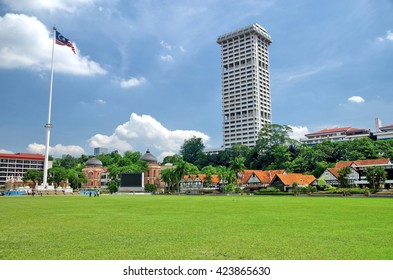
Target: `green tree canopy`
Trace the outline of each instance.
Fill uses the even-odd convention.
[[[204,156],[203,151],[205,147],[203,143],[202,138],[193,136],[192,138],[185,140],[184,144],[182,145],[180,150],[180,154],[183,158],[184,161],[194,164],[198,159],[199,157]]]
[[[375,190],[380,187],[380,185],[384,183],[387,177],[387,174],[383,167],[377,166],[373,166],[371,167],[367,167],[366,170],[366,178],[369,183],[370,187],[371,187]]]
[[[43,180],[43,171],[35,169],[28,169],[24,174],[23,178],[23,182],[31,181],[35,184],[33,185],[41,184]]]
[[[349,177],[348,177],[351,173],[351,168],[347,166],[344,166],[338,170],[338,174],[339,174],[337,178],[339,183],[340,187],[345,188],[349,187],[350,186]]]

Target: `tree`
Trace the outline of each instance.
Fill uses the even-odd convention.
[[[185,176],[187,172],[187,164],[185,161],[181,161],[179,162],[178,162],[174,169],[174,174],[175,184],[176,182],[178,192],[180,192],[180,181],[184,178],[184,174]]]
[[[266,168],[267,170],[284,169],[285,169],[290,165],[291,161],[291,154],[288,147],[283,145],[278,146],[274,147],[273,151],[271,151],[271,155],[273,158],[273,162],[269,164]]]
[[[203,143],[202,138],[198,137],[198,138],[194,136],[195,137],[185,140],[184,144],[181,146],[180,153],[182,156],[184,161],[194,164],[198,159],[200,157],[203,155],[203,151],[205,147]]]
[[[247,161],[249,165],[253,168],[262,168],[260,169],[272,168],[276,161],[274,157],[283,158],[286,163],[285,166],[290,165],[292,155],[289,151],[289,146],[293,151],[297,145],[298,147],[298,142],[290,138],[289,134],[292,130],[289,126],[285,125],[271,124],[265,124],[259,132],[258,135],[258,139],[254,148],[250,152],[250,156]],[[285,148],[277,148],[282,146]],[[269,167],[267,166],[272,165]]]
[[[225,166],[219,166],[215,169],[217,170],[217,174],[220,186],[222,183],[222,185],[230,182],[230,175],[231,173],[229,169]]]
[[[26,182],[30,180],[31,181],[35,184],[33,185],[41,184],[43,179],[43,171],[42,171],[35,169],[30,169],[25,172],[22,180],[26,183]]]
[[[155,192],[157,188],[157,186],[153,184],[147,183],[145,185],[145,191],[148,192]]]
[[[245,168],[244,161],[245,163],[245,158],[241,156],[240,156],[230,161],[230,169],[234,175],[236,179],[236,184],[238,187],[239,183],[239,173],[244,172]]]
[[[351,174],[351,168],[347,166],[344,166],[338,170],[338,174],[339,174],[337,178],[339,183],[340,187],[345,188],[349,187],[349,185],[350,185],[348,176]]]
[[[173,189],[174,186],[176,181],[175,175],[175,169],[173,168],[167,168],[169,169],[165,169],[160,172],[161,180],[171,189]]]
[[[183,159],[182,158],[180,155],[174,154],[175,155],[167,156],[163,159],[162,165],[163,164],[170,163],[175,164]]]
[[[366,178],[369,184],[374,190],[375,191],[379,188],[382,183],[384,183],[387,177],[387,174],[383,167],[377,166],[373,166],[371,167],[367,167],[366,170]]]
[[[326,186],[326,183],[325,176],[321,177],[318,181],[318,185],[319,189],[324,190]]]
[[[380,156],[376,148],[375,147],[375,142],[369,138],[368,137],[364,137],[364,138],[355,139],[351,141],[346,141],[341,144],[345,147],[345,160],[359,160],[364,159],[379,158]]]
[[[109,190],[111,194],[114,193],[116,193],[118,189],[117,187],[118,185],[118,179],[114,179],[112,180],[108,183],[109,187]]]
[[[50,175],[50,180],[51,182],[55,182],[57,187],[61,185],[61,183],[67,180],[67,169],[63,167],[54,167],[50,169],[49,168],[48,172]]]
[[[74,168],[77,164],[78,160],[70,155],[66,155],[65,157],[61,159],[60,166],[65,168],[68,169]]]
[[[258,150],[263,153],[271,149],[276,146],[284,145],[287,146],[292,145],[296,145],[296,140],[294,140],[289,137],[289,133],[292,132],[292,128],[286,125],[272,124],[265,124],[259,132],[257,141],[256,146],[258,146]]]
[[[70,184],[73,189],[77,189],[80,188],[82,183],[87,183],[88,180],[85,174],[85,173],[82,172],[74,169],[70,169],[68,170],[67,171],[67,175],[66,175]]]
[[[212,184],[212,175],[217,173],[217,172],[216,168],[210,165],[205,167],[201,170],[202,173],[206,175],[204,182],[204,184],[207,188],[208,187]]]

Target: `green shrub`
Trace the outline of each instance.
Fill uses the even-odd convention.
[[[311,185],[307,185],[309,186],[305,187],[307,193],[313,193],[317,191],[317,190],[316,186]]]
[[[258,191],[254,191],[254,194],[257,195],[292,195],[292,193],[284,192],[282,192],[278,189],[271,187],[270,188],[264,189],[262,189]]]
[[[298,193],[303,194],[309,193],[308,192],[308,191],[306,187],[297,187]]]
[[[230,193],[228,192],[233,192],[234,188],[234,185],[232,184],[227,184],[225,188],[225,192]]]
[[[337,194],[366,194],[366,193],[368,190],[368,188],[337,188],[333,190],[328,191],[330,192],[328,193]]]
[[[324,191],[330,191],[338,189],[337,188],[333,186],[329,185],[325,185]]]

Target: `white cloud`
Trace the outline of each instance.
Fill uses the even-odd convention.
[[[172,46],[171,45],[167,43],[162,40],[160,43],[160,45],[164,48],[168,50],[172,50]]]
[[[161,55],[160,58],[162,61],[166,61],[169,62],[173,61],[173,57],[170,55]]]
[[[158,157],[159,159],[163,159],[168,156],[172,156],[176,154],[173,152],[162,152]]]
[[[389,41],[393,41],[393,32],[390,30],[389,30],[385,33],[387,34],[383,37],[378,37],[378,40],[382,42],[387,41],[385,40]]]
[[[298,126],[294,126],[288,125],[291,127],[292,131],[293,132],[289,133],[289,137],[293,139],[298,140],[301,138],[304,138],[304,135],[310,133],[307,127]]]
[[[49,154],[55,157],[60,157],[63,155],[70,155],[76,157],[78,157],[85,153],[84,149],[82,147],[74,145],[65,146],[61,144],[58,144],[53,147],[49,147]],[[33,144],[29,144],[27,148],[28,152],[33,153],[45,154],[45,145],[36,143],[31,143]]]
[[[96,134],[91,138],[89,139],[89,143],[90,147],[96,148],[97,147],[102,147],[109,148],[117,150],[122,151],[132,150],[133,148],[130,144],[123,140],[120,140],[117,135],[113,134],[114,135],[110,136],[100,134]]]
[[[388,40],[393,41],[393,32],[389,30],[388,30],[385,38]]]
[[[8,150],[2,149],[0,149],[0,153],[13,154],[13,152]]]
[[[106,101],[101,99],[96,99],[98,100],[94,100],[95,103],[100,104],[106,104]]]
[[[125,88],[137,87],[146,82],[147,80],[143,77],[138,78],[132,77],[127,80],[120,80],[120,87],[127,89]]]
[[[59,11],[74,12],[83,5],[91,4],[95,2],[95,0],[66,0],[68,1],[61,0],[31,0],[27,1],[13,0],[2,0],[2,2],[6,4],[11,10],[18,11],[38,11],[47,10],[53,12],[59,10]]]
[[[348,101],[352,103],[362,103],[366,101],[360,96],[353,96],[349,98],[348,97]]]
[[[9,13],[0,18],[0,68],[7,69],[29,69],[35,71],[46,71],[50,69],[53,36],[46,26],[35,17],[28,16],[23,14],[11,14]],[[69,74],[93,76],[99,74],[106,74],[106,71],[98,63],[93,61],[88,57],[82,57],[74,41],[73,43],[76,49],[76,56],[69,47],[63,46],[55,45],[55,71]],[[61,33],[72,41],[67,33]]]
[[[183,143],[184,145],[184,140],[192,138],[193,136],[200,137],[204,143],[209,141],[210,137],[202,132],[190,130],[169,130],[151,116],[145,115],[140,116],[134,113],[132,113],[129,120],[116,128],[113,134],[109,136],[98,134],[92,137],[89,141],[89,145],[92,147],[105,147],[111,149],[116,149],[122,152],[127,150],[131,150],[134,145],[137,148],[143,149],[147,147],[152,147],[164,154],[177,153]],[[132,147],[129,142],[133,145]]]

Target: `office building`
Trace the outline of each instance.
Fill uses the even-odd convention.
[[[98,148],[94,148],[94,156],[105,154],[108,154],[108,148],[96,147]]]
[[[251,147],[255,145],[259,130],[266,124],[271,124],[271,104],[270,89],[269,66],[269,56],[268,47],[272,41],[270,36],[264,28],[257,24],[253,24],[244,28],[228,33],[218,37],[217,42],[221,47],[221,57],[222,99],[222,118],[223,140],[223,148],[229,148],[233,145],[238,143]]]
[[[44,161],[44,156],[39,154],[19,153],[14,154],[0,153],[0,187],[5,187],[6,183],[12,185],[17,182],[22,182],[22,179],[25,172],[30,169],[35,169],[43,171]],[[51,168],[52,163],[53,162],[49,162]]]

